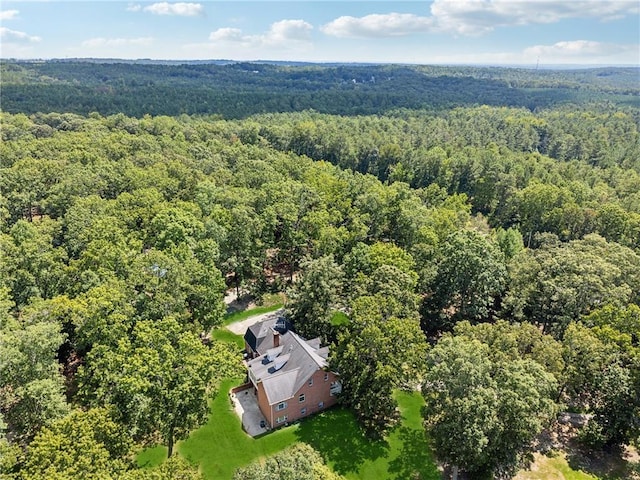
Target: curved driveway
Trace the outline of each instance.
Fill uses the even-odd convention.
[[[241,321],[235,322],[225,327],[232,332],[237,335],[244,335],[248,327],[256,323],[260,322],[269,318],[273,318],[274,320],[283,313],[284,309],[280,309],[273,312],[252,316],[246,319]]]

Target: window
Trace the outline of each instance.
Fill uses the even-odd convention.
[[[284,416],[277,417],[276,422],[277,423],[282,423],[287,421],[287,415],[282,415]]]
[[[325,372],[324,375],[324,380],[325,382],[328,381],[329,377],[329,373],[327,372]]]
[[[287,407],[287,403],[286,402],[282,402],[276,405],[276,411],[280,411],[285,409]]]
[[[302,415],[306,415],[307,408],[306,410],[306,408],[302,408],[300,411],[301,416]]]
[[[324,402],[319,402],[318,404],[318,408],[323,408],[324,406]]]
[[[342,385],[341,385],[340,381],[335,381],[331,383],[330,388],[330,395],[333,396],[341,393],[342,389]]]
[[[313,385],[313,377],[311,377],[308,382],[308,385],[311,386]]]
[[[303,393],[299,395],[299,402],[301,402],[301,403],[305,401],[305,394]]]

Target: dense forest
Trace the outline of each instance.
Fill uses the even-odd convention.
[[[345,115],[377,114],[401,108],[439,110],[468,105],[515,106],[533,110],[558,104],[596,100],[639,106],[638,68],[608,68],[557,72],[548,70],[377,65],[296,66],[252,63],[160,65],[156,64],[50,61],[46,62],[1,62],[0,69],[3,82],[2,111],[14,113],[68,112],[86,115],[95,111],[105,115],[121,113],[137,117],[144,115],[218,114],[225,118],[243,118],[254,114],[272,112],[292,112],[312,109],[322,113]]]
[[[0,162],[0,469],[4,479],[202,478],[202,472],[172,448],[208,418],[208,401],[224,379],[243,377],[243,366],[236,345],[208,337],[223,322],[225,292],[233,288],[255,296],[285,292],[287,313],[300,335],[321,338],[331,345],[331,364],[343,381],[342,401],[372,440],[384,438],[399,422],[395,391],[422,391],[425,432],[439,461],[473,478],[510,478],[528,463],[538,435],[553,428],[559,412],[574,412],[589,420],[576,439],[588,451],[614,453],[640,442],[640,116],[636,68],[561,72],[481,68],[240,64],[220,65],[159,65],[65,62],[3,63]],[[277,469],[308,469],[308,479],[341,478],[318,452],[299,444],[287,453],[237,471],[236,478],[272,478]],[[155,468],[139,469],[133,457],[143,444],[166,444],[170,458]]]

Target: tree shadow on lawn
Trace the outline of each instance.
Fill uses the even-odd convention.
[[[373,461],[388,454],[389,446],[387,442],[383,440],[376,441],[366,437],[356,421],[352,413],[345,409],[339,407],[305,420],[300,425],[296,433],[299,441],[307,443],[317,450],[332,467],[334,471],[342,475],[352,472],[357,472],[365,461]]]
[[[400,480],[417,479],[424,480],[440,480],[442,476],[436,467],[434,461],[430,457],[431,449],[425,434],[424,430],[417,430],[403,426],[399,426],[391,435],[397,438],[400,445],[400,452],[389,464],[389,475],[393,474],[393,480]],[[428,458],[431,461],[424,461]]]
[[[639,464],[634,464],[626,459],[622,449],[615,449],[611,452],[591,451],[583,447],[577,442],[571,442],[574,444],[567,451],[567,464],[574,470],[582,471],[599,478],[603,480],[618,480],[632,478],[632,474],[635,468],[640,468]]]

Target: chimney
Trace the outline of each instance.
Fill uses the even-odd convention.
[[[279,346],[280,340],[280,334],[277,330],[273,329],[273,348],[275,348]]]

